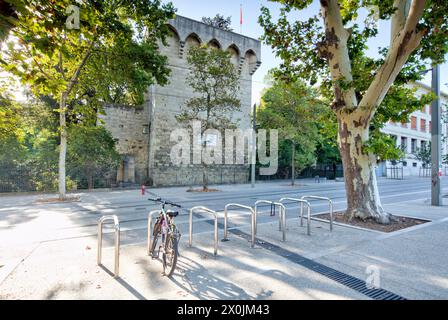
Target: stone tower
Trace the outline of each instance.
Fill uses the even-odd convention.
[[[160,45],[160,52],[168,58],[168,64],[171,71],[170,82],[165,86],[154,85],[148,90],[147,101],[141,109],[132,109],[125,107],[106,107],[105,125],[118,141],[118,150],[123,157],[123,161],[118,171],[117,180],[123,182],[150,183],[156,186],[173,185],[187,185],[200,184],[202,180],[202,171],[198,165],[190,165],[179,167],[175,166],[171,163],[170,154],[174,142],[170,142],[170,133],[181,125],[174,118],[179,113],[186,100],[195,94],[185,82],[189,71],[186,56],[189,48],[196,45],[205,44],[224,50],[228,50],[231,54],[231,60],[237,68],[240,74],[240,89],[241,111],[231,115],[232,119],[239,119],[238,124],[239,129],[246,129],[251,127],[250,114],[251,110],[252,76],[260,65],[261,46],[260,41],[232,32],[222,30],[182,16],[176,16],[169,24],[171,32],[167,46]],[[208,179],[210,184],[217,183],[238,183],[247,182],[249,175],[248,165],[223,165],[211,166],[208,172]]]

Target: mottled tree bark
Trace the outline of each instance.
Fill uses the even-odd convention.
[[[378,191],[375,172],[376,159],[375,155],[367,153],[364,147],[369,138],[369,127],[377,109],[380,105],[392,84],[411,54],[419,45],[426,30],[417,31],[417,23],[422,15],[426,2],[425,0],[406,0],[395,0],[394,4],[398,8],[392,18],[391,25],[391,44],[383,65],[379,68],[370,86],[359,101],[352,83],[353,79],[347,42],[350,37],[350,30],[344,28],[338,2],[337,0],[320,0],[322,16],[325,24],[325,38],[317,47],[320,55],[327,60],[332,79],[334,83],[334,100],[331,107],[336,113],[339,127],[338,140],[344,170],[345,184],[347,196],[347,210],[346,215],[351,219],[355,217],[363,219],[372,218],[381,223],[389,223],[391,216],[385,212],[381,204]]]
[[[378,190],[375,171],[376,159],[375,155],[367,153],[363,148],[363,143],[369,139],[369,129],[366,123],[360,123],[350,114],[343,112],[338,112],[338,141],[344,172],[345,185],[347,197],[347,209],[346,214],[349,219],[358,218],[363,219],[372,218],[381,223],[386,224],[390,222],[390,215],[382,208]]]

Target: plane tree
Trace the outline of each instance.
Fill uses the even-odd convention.
[[[166,24],[168,19],[173,18],[175,10],[171,3],[162,4],[160,0],[81,0],[75,2],[71,0],[48,1],[32,0],[6,0],[7,6],[2,6],[0,12],[0,41],[2,41],[2,55],[0,61],[0,71],[8,72],[14,75],[27,85],[36,96],[45,96],[56,102],[59,115],[59,138],[58,190],[60,199],[66,198],[66,163],[68,127],[67,118],[72,111],[69,105],[79,105],[86,113],[89,106],[108,101],[107,96],[129,97],[134,101],[143,101],[143,96],[148,86],[154,83],[165,84],[168,80],[169,70],[166,65],[167,59],[158,52],[158,43],[164,42],[169,30]],[[97,99],[94,104],[92,98]]]
[[[374,170],[381,153],[389,154],[396,152],[395,146],[378,131],[387,121],[406,122],[410,114],[432,100],[432,95],[424,95],[418,98],[406,84],[420,79],[430,63],[436,64],[443,62],[448,48],[448,2],[441,0],[363,0],[359,1],[345,0],[319,0],[320,9],[307,19],[292,19],[294,11],[302,12],[312,4],[312,0],[275,0],[282,4],[278,21],[273,18],[268,8],[262,7],[259,22],[264,29],[264,41],[271,46],[282,62],[276,73],[277,77],[289,80],[299,78],[315,83],[319,81],[323,93],[333,101],[330,106],[335,113],[338,126],[338,145],[343,165],[347,198],[347,218],[373,219],[384,224],[391,222],[391,215],[384,210],[380,199]],[[387,39],[389,35],[379,34],[378,20],[390,20],[390,42],[381,47],[376,55],[368,55],[368,39],[380,36]]]

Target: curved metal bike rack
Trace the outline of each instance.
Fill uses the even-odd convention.
[[[148,215],[148,224],[147,228],[148,232],[147,239],[147,254],[149,257],[152,244],[152,238],[153,240],[152,233],[152,223],[153,215],[158,214],[162,211],[158,210],[152,210],[154,211],[150,211]]]
[[[266,200],[259,200],[255,202],[254,206],[255,226],[254,230],[255,230],[254,234],[257,234],[257,210],[260,203],[269,204],[277,206],[280,208],[279,221],[279,231],[283,231],[282,237],[282,241],[286,241],[286,226],[285,213],[286,209],[284,205],[278,202]]]
[[[303,226],[303,220],[302,222],[303,214],[303,207],[304,203],[308,208],[307,223],[307,234],[310,235],[311,235],[310,229],[311,219],[311,206],[309,202],[303,199],[299,199],[286,197],[285,198],[281,198],[278,202],[281,203],[284,201],[291,201],[296,202],[301,204],[301,209],[300,207],[299,215],[301,218],[301,226]],[[285,227],[286,225],[286,213],[284,218],[285,220]]]
[[[333,203],[331,199],[326,197],[314,196],[304,196],[300,199],[304,200],[305,199],[324,200],[329,202],[330,218],[330,232],[332,232],[333,228]],[[303,226],[303,204],[301,207],[301,226]]]
[[[101,266],[102,254],[102,248],[103,228],[103,224],[107,221],[113,221],[115,230],[115,265],[114,276],[117,277],[119,276],[119,267],[120,245],[120,229],[119,220],[116,215],[111,215],[107,216],[104,216],[99,219],[98,224],[98,243],[97,260],[97,264]]]
[[[231,207],[246,209],[250,211],[251,219],[251,248],[254,248],[255,242],[255,222],[256,224],[255,212],[253,208],[249,206],[239,204],[235,203],[230,203],[225,206],[224,213],[224,240],[228,240],[228,208]]]
[[[217,255],[218,247],[218,216],[216,212],[206,207],[201,206],[197,206],[190,209],[189,218],[189,247],[192,247],[193,233],[193,214],[195,211],[199,211],[204,212],[210,214],[214,217],[214,253],[215,257]]]

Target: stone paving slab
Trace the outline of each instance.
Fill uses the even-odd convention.
[[[0,285],[0,299],[365,299],[366,297],[331,280],[309,271],[266,250],[250,248],[247,241],[238,237],[232,237],[232,241],[219,243],[219,254],[215,258],[212,253],[212,235],[208,233],[195,235],[193,248],[187,248],[187,238],[182,239],[178,269],[172,279],[161,276],[161,263],[145,256],[145,245],[124,246],[121,251],[120,279],[116,280],[102,268],[96,266],[96,254],[95,239],[77,239],[41,244],[26,260],[19,264],[12,274]],[[103,250],[104,265],[112,268],[113,249],[109,247]]]
[[[368,299],[364,295],[282,257],[270,250],[260,248],[250,249],[248,241],[231,234],[230,242],[219,242],[219,257],[212,257],[212,227],[205,222],[195,222],[195,230],[202,232],[194,236],[194,248],[187,248],[187,224],[180,226],[183,234],[179,270],[171,280],[161,276],[161,262],[150,260],[144,255],[146,231],[143,222],[133,221],[123,223],[121,269],[121,279],[115,280],[103,269],[96,266],[96,221],[99,215],[92,214],[91,210],[106,213],[114,210],[136,219],[145,219],[146,212],[135,210],[137,190],[85,194],[85,202],[59,205],[39,205],[39,215],[33,206],[28,207],[18,206],[14,214],[7,205],[19,205],[14,197],[0,198],[0,214],[3,218],[0,227],[0,265],[6,265],[0,268],[0,299]],[[312,220],[311,236],[306,236],[306,227],[300,227],[297,218],[287,220],[287,242],[280,242],[281,234],[278,230],[278,216],[259,220],[265,222],[258,226],[258,238],[361,279],[367,278],[366,268],[373,265],[380,267],[381,287],[410,299],[448,299],[447,253],[445,249],[448,236],[448,207],[430,207],[426,201],[417,200],[386,206],[387,211],[399,215],[406,215],[431,220],[433,222],[388,234],[334,225],[334,232],[329,233],[329,224]],[[103,257],[105,266],[113,267],[112,237],[106,233]],[[238,225],[246,234],[250,233],[247,216],[232,217],[231,226]],[[224,191],[215,197],[219,198],[229,190],[247,189],[247,185],[237,186],[223,186]],[[164,194],[174,194],[181,189],[169,188],[164,190]],[[280,191],[287,189],[280,184],[268,187]],[[287,216],[297,216],[297,209],[290,209]],[[189,195],[184,198],[190,200],[204,195]],[[46,237],[47,233],[51,233],[56,240]],[[215,204],[213,196],[207,205]],[[117,209],[111,209],[107,204],[116,205]],[[71,208],[76,208],[78,212],[72,214]],[[178,222],[184,221],[186,217],[179,217]],[[91,220],[91,225],[80,226]],[[79,212],[80,207],[87,210]]]

